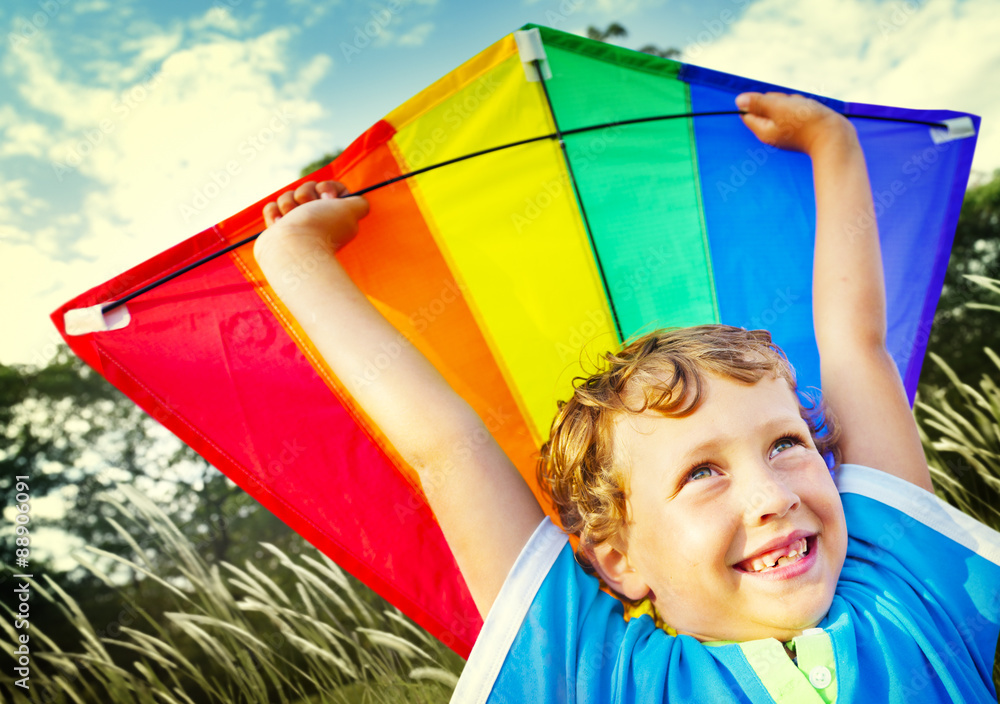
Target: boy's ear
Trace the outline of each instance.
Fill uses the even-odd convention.
[[[631,600],[636,601],[643,599],[649,594],[650,588],[636,568],[631,564],[627,556],[622,550],[615,547],[609,541],[586,548],[586,552],[594,569],[608,586],[616,592]]]

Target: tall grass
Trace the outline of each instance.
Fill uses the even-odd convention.
[[[37,609],[41,598],[59,610],[80,637],[80,652],[66,652],[33,625],[30,630],[33,663],[28,693],[14,686],[9,667],[0,672],[0,686],[9,693],[5,700],[38,702],[167,703],[333,703],[447,702],[463,661],[391,607],[370,594],[361,594],[337,565],[309,546],[296,561],[271,544],[261,543],[287,573],[278,581],[254,564],[209,566],[157,505],[130,486],[121,486],[128,506],[106,496],[101,499],[116,508],[123,521],[110,520],[114,528],[133,545],[136,562],[90,547],[88,552],[127,566],[169,593],[173,608],[157,618],[133,603],[134,618],[114,629],[120,637],[101,636],[71,596],[49,577],[31,581],[31,597]],[[177,568],[169,578],[154,573],[131,536],[144,530],[153,533],[153,543]],[[6,605],[0,648],[14,650],[13,614]],[[110,589],[116,588],[110,577],[86,558],[77,559]],[[293,590],[283,589],[277,582],[294,584]]]
[[[993,529],[1000,531],[1000,389],[997,382],[1000,378],[1000,357],[988,346],[982,351],[992,365],[975,386],[958,378],[946,361],[931,353],[931,359],[946,375],[950,383],[946,388],[923,388],[914,410],[936,492],[939,497]],[[991,293],[1000,294],[1000,281],[979,276],[965,276]],[[996,688],[1000,692],[1000,651],[994,661],[993,677]],[[1000,307],[991,303],[971,302],[967,306],[1000,312]]]
[[[80,652],[65,652],[33,625],[30,631],[33,657],[47,667],[33,667],[28,695],[15,687],[9,668],[0,672],[0,684],[12,701],[67,703],[119,702],[196,704],[222,702],[302,704],[337,703],[446,702],[454,687],[463,661],[391,607],[374,605],[335,564],[311,548],[296,561],[273,545],[262,544],[277,560],[288,579],[275,580],[255,564],[209,566],[159,508],[132,487],[122,486],[128,505],[103,497],[122,517],[109,522],[133,546],[137,562],[90,547],[89,552],[124,565],[160,585],[173,599],[173,608],[159,620],[137,606],[133,606],[142,623],[121,626],[119,638],[101,636],[69,594],[52,579],[31,580],[32,598],[40,597],[57,607],[80,636]],[[1000,358],[991,349],[983,350],[994,367],[974,386],[959,379],[941,357],[930,355],[951,382],[946,388],[923,388],[914,410],[938,495],[988,526],[1000,529]],[[156,575],[131,536],[140,531],[151,532],[162,553],[170,555],[177,571],[170,577]],[[8,617],[0,621],[0,648],[14,650],[13,612],[4,604]],[[87,560],[80,561],[111,590],[116,588],[110,577]],[[970,277],[991,292],[1000,294],[1000,281]],[[1000,690],[1000,659],[994,666],[994,679]],[[1000,306],[979,302],[973,306],[1000,311]],[[293,583],[294,591],[279,585]]]
[[[1000,530],[1000,390],[996,381],[1000,378],[1000,357],[989,347],[982,350],[991,365],[974,386],[958,378],[946,361],[934,354],[929,355],[951,383],[945,388],[923,388],[914,409],[936,490],[940,497],[995,530]],[[977,276],[966,276],[990,292],[1000,294],[1000,281]],[[1000,311],[1000,306],[974,301],[967,306]]]

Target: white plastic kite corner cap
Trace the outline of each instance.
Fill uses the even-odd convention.
[[[967,116],[960,117],[943,120],[942,123],[946,128],[931,127],[930,132],[931,138],[935,144],[939,144],[975,135],[975,129],[971,118]]]
[[[515,31],[514,36],[527,80],[531,82],[539,82],[540,80],[534,61],[538,60],[541,67],[542,77],[547,80],[553,77],[549,66],[539,30],[535,28],[528,30]]]
[[[130,314],[124,304],[104,314],[101,310],[104,303],[86,308],[68,310],[64,314],[64,326],[67,335],[76,336],[99,332],[103,332],[125,328],[130,322]]]

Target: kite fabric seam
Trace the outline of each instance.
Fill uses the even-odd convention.
[[[481,307],[480,301],[468,291],[468,287],[455,260],[453,251],[443,244],[441,228],[427,203],[426,196],[418,178],[408,184],[410,192],[424,218],[432,238],[438,245],[446,267],[465,299],[465,303],[502,378],[507,381],[511,395],[516,407],[524,418],[530,417],[529,404],[523,393],[513,381],[514,373],[508,361],[501,352],[499,342],[486,323],[487,317]],[[410,168],[410,164],[398,146],[390,142],[388,145],[390,152],[400,168]],[[538,429],[530,424],[528,428],[534,446],[539,446],[544,440],[537,435]],[[419,170],[411,173],[418,174]]]
[[[567,130],[500,145],[468,154],[415,170],[383,181],[340,196],[344,198],[361,195],[412,177],[449,165],[502,150],[546,140],[559,139],[561,143],[563,136],[609,128],[673,119],[682,119],[746,114],[743,110],[735,111],[709,111],[655,116],[610,122]],[[110,312],[139,296],[196,268],[255,240],[262,234],[263,230],[257,233],[227,246],[220,250],[195,261],[150,283],[135,291],[101,307],[102,315]],[[947,127],[944,123],[882,116],[859,115],[843,113],[844,117],[852,119],[865,119],[915,124],[942,129]],[[617,314],[611,309],[618,329]],[[604,273],[599,267],[603,281]],[[618,333],[621,338],[620,328]]]
[[[549,93],[546,80],[543,73],[540,59],[535,58],[532,62],[536,70],[549,112],[551,118],[556,130],[556,136],[574,194],[600,278],[605,298],[611,313],[619,343],[624,339],[621,325],[615,305],[610,293],[608,282],[604,267],[594,239],[592,230],[567,149]]]

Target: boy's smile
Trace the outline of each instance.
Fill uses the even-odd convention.
[[[692,415],[670,418],[653,413],[620,417],[616,428],[619,456],[627,465],[629,518],[627,532],[616,546],[626,557],[617,564],[622,573],[619,591],[634,599],[649,594],[664,621],[679,632],[705,640],[751,640],[769,637],[787,640],[818,623],[829,609],[846,551],[846,531],[840,498],[825,462],[815,448],[793,392],[784,379],[767,377],[752,385],[705,374],[702,401]]]

